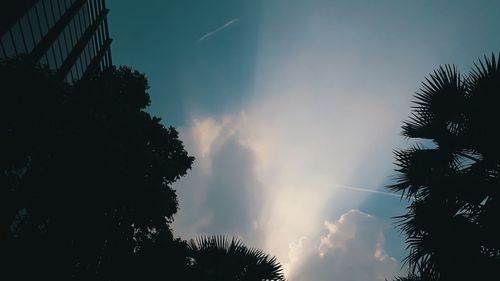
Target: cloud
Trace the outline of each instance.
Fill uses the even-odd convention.
[[[405,104],[411,95],[406,82],[414,76],[400,65],[414,65],[415,58],[404,53],[391,50],[391,60],[380,60],[366,44],[347,45],[354,33],[349,30],[340,30],[329,21],[318,20],[312,13],[310,18],[292,18],[288,21],[274,20],[273,14],[264,9],[262,26],[266,26],[259,35],[252,85],[242,107],[234,112],[224,112],[219,115],[204,115],[193,112],[192,122],[181,131],[181,138],[191,145],[186,148],[198,158],[192,172],[177,185],[181,209],[177,215],[174,230],[186,238],[212,231],[216,233],[233,233],[243,236],[246,242],[276,256],[290,273],[301,272],[304,264],[313,267],[301,252],[305,249],[312,251],[319,247],[325,218],[336,218],[353,208],[359,208],[369,196],[393,196],[378,190],[392,170],[392,150],[400,140],[399,135],[400,121],[408,115]],[[341,249],[329,249],[323,244],[325,254],[321,261],[340,255]],[[358,262],[381,263],[374,257],[377,241],[369,245],[371,257]],[[379,242],[379,254],[384,257],[383,242]],[[291,17],[287,11],[276,9],[282,16]],[[316,253],[310,259],[320,259]],[[214,33],[199,38],[204,40]]]
[[[355,209],[352,209],[333,222],[325,221],[324,226],[325,233],[315,240],[303,238],[297,243],[291,246],[290,253],[293,261],[301,263],[290,275],[290,280],[307,280],[311,281],[330,280],[355,281],[370,280],[389,280],[396,276],[401,275],[400,265],[394,258],[387,255],[384,250],[385,237],[384,232],[388,226],[384,221]]]
[[[228,21],[222,25],[211,31],[206,33],[197,40],[197,43],[199,43],[214,35],[215,33],[219,32],[237,22],[238,20],[239,22],[239,18],[235,18]]]
[[[259,247],[278,257],[289,273],[296,272],[306,260],[300,258],[305,247],[311,251],[320,246],[307,244],[314,240],[319,243],[327,208],[336,200],[349,202],[350,206],[358,204],[367,196],[378,192],[372,189],[355,188],[348,185],[354,169],[375,142],[379,141],[381,127],[374,130],[363,124],[366,117],[357,116],[346,103],[353,103],[349,98],[339,98],[333,106],[335,112],[330,116],[311,114],[330,97],[310,99],[299,92],[290,91],[286,98],[290,108],[282,108],[279,115],[275,115],[273,109],[281,106],[282,101],[270,99],[256,107],[249,106],[247,111],[220,117],[193,118],[191,125],[180,130],[188,151],[195,154],[197,160],[191,173],[175,186],[178,191],[181,209],[173,227],[177,234],[187,238],[202,234],[221,234],[238,235],[251,245]],[[383,106],[378,106],[376,102],[368,101],[360,104],[366,112],[373,111],[379,118],[387,115]],[[365,130],[350,130],[341,123],[328,122],[340,116],[350,119],[359,128],[368,128]],[[370,178],[371,182],[381,181],[382,176]],[[358,138],[364,140],[364,144],[351,141]],[[338,138],[336,132],[343,132],[344,138]]]
[[[377,217],[404,209],[403,203],[390,204],[398,196],[379,190],[392,172],[393,148],[404,145],[400,137],[400,121],[407,119],[412,92],[418,88],[420,79],[435,65],[452,61],[462,56],[459,49],[450,52],[449,44],[441,44],[435,52],[428,43],[442,37],[447,26],[453,26],[455,21],[422,21],[418,15],[431,13],[414,13],[415,9],[393,7],[357,5],[339,5],[335,2],[319,5],[303,1],[283,4],[279,1],[269,1],[262,4],[251,67],[230,67],[231,72],[239,70],[250,78],[243,91],[242,106],[234,111],[205,115],[191,108],[189,113],[195,115],[189,125],[180,131],[188,150],[198,158],[193,169],[177,186],[181,208],[173,229],[184,238],[207,233],[231,233],[243,236],[248,244],[259,247],[276,256],[286,267],[291,280],[381,280],[399,272],[399,263],[392,258],[395,251],[388,251],[402,245],[398,242],[385,243],[386,223]],[[224,90],[225,83],[240,81],[219,71],[220,63],[234,60],[222,56],[210,63],[210,72],[223,80],[213,88],[195,71],[186,71],[194,78],[187,83],[186,94],[198,87],[204,89],[201,101],[204,106],[222,103],[242,93]],[[199,37],[198,43],[237,22],[238,17]],[[352,208],[368,209],[366,202],[374,198],[369,215]],[[387,13],[400,18],[399,24],[394,24],[393,17],[379,17]],[[236,54],[246,54],[242,49],[234,49]],[[221,98],[213,93],[231,93]],[[453,42],[457,40],[440,40],[440,42]]]
[[[238,118],[226,116],[218,120],[209,118],[205,119],[194,119],[190,128],[181,128],[180,132],[185,142],[187,150],[194,154],[197,158],[190,175],[177,183],[175,187],[178,192],[181,203],[181,209],[174,223],[173,227],[177,234],[185,238],[190,238],[198,235],[217,234],[223,234],[239,236],[249,241],[253,235],[252,230],[257,228],[255,206],[250,206],[259,200],[257,190],[261,189],[260,184],[256,179],[253,168],[255,153],[240,143]]]

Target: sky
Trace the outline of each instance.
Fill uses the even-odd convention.
[[[499,1],[426,1],[228,0],[137,1],[127,0],[108,0],[110,34],[113,39],[112,50],[114,64],[130,66],[147,74],[152,102],[149,112],[162,118],[165,125],[173,125],[178,129],[188,152],[196,157],[193,169],[174,186],[179,197],[180,209],[173,224],[175,234],[185,239],[201,235],[220,234],[240,237],[250,246],[258,247],[277,257],[284,267],[287,278],[292,281],[338,280],[343,281],[386,280],[407,271],[401,261],[406,255],[403,237],[395,227],[393,217],[404,213],[407,202],[385,188],[394,177],[393,150],[407,147],[412,142],[400,136],[400,127],[410,114],[412,97],[428,74],[440,65],[455,64],[465,73],[480,56],[500,51]]]

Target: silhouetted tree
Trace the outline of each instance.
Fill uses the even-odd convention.
[[[186,243],[173,239],[169,225],[178,207],[176,193],[170,186],[190,169],[193,160],[184,149],[176,130],[162,126],[159,118],[150,116],[144,109],[150,104],[147,80],[143,74],[125,67],[111,68],[95,74],[90,80],[70,85],[60,81],[47,69],[32,68],[21,61],[7,61],[0,64],[0,182],[2,274],[7,277],[1,280],[125,280],[145,275],[144,269],[150,265],[153,257],[165,262],[164,274],[168,276],[169,263],[187,264]],[[159,248],[163,253],[156,253]]]
[[[400,217],[400,227],[407,237],[406,242],[410,252],[406,260],[410,267],[411,272],[425,277],[420,280],[485,280],[489,277],[500,276],[500,229],[498,225],[500,217],[500,133],[500,61],[493,56],[479,61],[467,76],[462,76],[454,66],[441,67],[426,79],[416,97],[411,119],[403,124],[403,135],[409,138],[424,140],[408,149],[396,152],[396,162],[399,174],[395,183],[389,187],[393,190],[398,191],[411,200],[408,212]]]
[[[188,243],[189,255],[192,258],[190,268],[193,280],[206,281],[257,281],[268,280],[285,281],[281,266],[276,258],[265,253],[262,250],[245,246],[240,240],[233,238],[230,240],[224,236],[212,236],[208,237],[202,237],[195,239],[191,239]]]
[[[425,281],[426,279],[419,275],[410,274],[410,275],[403,277],[397,277],[393,280],[396,281]]]

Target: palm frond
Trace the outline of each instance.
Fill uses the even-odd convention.
[[[205,271],[224,276],[233,280],[246,280],[250,281],[259,280],[268,280],[285,281],[283,270],[276,257],[270,255],[257,248],[247,247],[239,238],[232,238],[230,239],[225,236],[219,235],[213,236],[204,236],[192,239],[188,243],[188,248],[197,267],[205,268]]]
[[[426,279],[423,277],[419,275],[413,274],[409,274],[408,276],[402,277],[397,277],[392,281],[431,281],[430,279]]]
[[[403,197],[410,198],[418,194],[424,195],[429,192],[429,187],[436,184],[438,182],[442,183],[448,180],[449,176],[455,173],[455,155],[446,152],[440,149],[429,149],[417,143],[408,149],[394,151],[396,170],[397,174],[394,179],[395,183],[387,187],[393,191],[401,192]],[[440,191],[444,192],[445,190]]]
[[[478,63],[474,63],[474,67],[471,71],[470,76],[472,79],[468,82],[477,83],[482,79],[489,77],[493,75],[497,72],[500,71],[500,55],[496,58],[494,53],[492,53],[490,58],[484,56],[484,60],[478,59]]]
[[[407,137],[414,138],[418,138],[431,139],[438,143],[443,143],[450,142],[450,137],[459,135],[462,129],[460,126],[463,117],[461,113],[464,104],[465,90],[465,86],[459,72],[455,66],[447,65],[436,70],[422,83],[422,88],[414,95],[415,99],[413,108],[413,112],[408,121],[404,122],[402,134]]]
[[[497,128],[500,117],[500,111],[498,107],[500,103],[500,69],[500,54],[497,58],[493,53],[490,58],[485,57],[476,64],[470,73],[467,81],[469,106],[468,111],[468,128],[467,132],[468,142],[468,146],[485,155],[500,155],[500,148],[498,145],[500,138],[494,128]]]

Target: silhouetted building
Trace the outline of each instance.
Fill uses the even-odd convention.
[[[110,67],[112,63],[110,49],[111,40],[109,36],[107,18],[108,9],[106,9],[105,0],[2,0],[0,6],[0,59],[25,55],[27,60],[34,65],[45,65],[54,70],[60,78],[69,81],[75,81],[86,77],[95,70]]]

